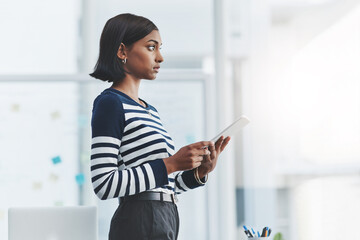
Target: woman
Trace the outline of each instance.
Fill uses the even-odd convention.
[[[158,112],[154,107],[138,97],[138,91],[141,79],[154,80],[159,71],[160,63],[164,60],[160,52],[161,38],[157,27],[148,19],[130,14],[121,14],[108,20],[101,35],[99,59],[91,76],[104,81],[112,82],[112,86],[104,91],[94,100],[92,120],[92,144],[91,163],[92,181],[95,192],[100,199],[120,198],[120,204],[112,219],[109,234],[109,239],[176,239],[178,234],[179,222],[175,195],[188,190],[204,185],[207,179],[207,174],[215,168],[218,156],[228,143],[231,138],[221,138],[215,143],[208,141],[197,142],[184,147],[175,153],[173,141],[162,125]]]

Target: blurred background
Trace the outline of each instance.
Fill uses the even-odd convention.
[[[117,200],[99,201],[93,192],[89,173],[91,132],[90,123],[93,99],[110,84],[88,77],[97,60],[100,35],[106,21],[117,14],[129,12],[147,17],[159,27],[163,43],[162,51],[165,61],[155,81],[143,81],[140,96],[159,110],[163,123],[175,140],[176,148],[198,141],[210,139],[242,114],[250,118],[251,123],[233,138],[230,145],[221,156],[216,170],[211,173],[206,187],[179,195],[178,205],[181,219],[179,239],[215,240],[244,239],[243,225],[259,230],[266,226],[272,227],[273,235],[280,231],[286,240],[353,239],[360,219],[360,0],[175,0],[133,1],[111,0],[16,0],[10,1],[0,0],[0,153],[0,239],[7,239],[7,211],[10,206],[63,206],[98,205],[99,229],[99,240],[107,239],[110,220],[117,206]]]

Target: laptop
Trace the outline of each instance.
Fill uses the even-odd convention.
[[[78,206],[76,207],[45,207],[9,208],[8,213],[8,228],[9,240],[97,240],[98,236],[97,221],[97,210],[95,206]]]

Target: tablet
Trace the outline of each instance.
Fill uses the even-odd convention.
[[[211,139],[212,142],[216,142],[222,135],[225,138],[229,136],[232,136],[241,129],[249,123],[251,121],[245,116],[243,115],[235,121],[221,132],[215,137]]]

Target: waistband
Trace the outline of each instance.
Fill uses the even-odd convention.
[[[159,201],[176,203],[178,201],[176,195],[174,194],[169,194],[161,192],[143,192],[138,194],[122,197],[120,197],[120,201],[122,202],[136,200],[144,200]]]

